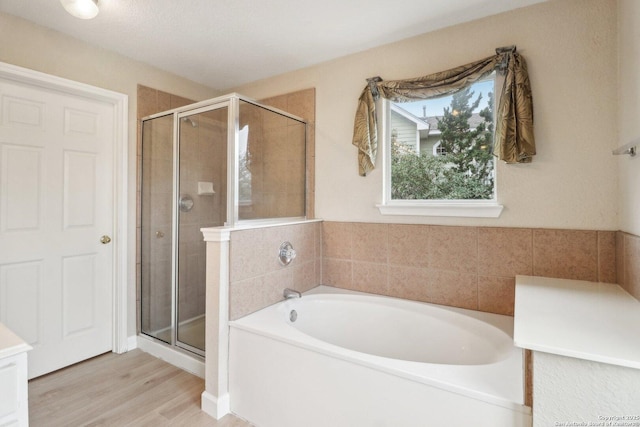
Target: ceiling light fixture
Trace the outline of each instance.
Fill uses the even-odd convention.
[[[97,0],[59,0],[67,12],[73,16],[82,19],[91,19],[95,17],[99,13],[99,9],[97,5]]]

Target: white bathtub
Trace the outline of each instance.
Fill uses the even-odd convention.
[[[448,426],[527,427],[531,425],[531,410],[523,404],[523,353],[513,345],[511,317],[352,292],[321,286],[297,299],[285,301],[230,323],[229,388],[232,412],[260,427],[416,426]],[[291,310],[298,314],[295,323],[290,320]]]

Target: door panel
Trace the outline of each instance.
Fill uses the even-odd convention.
[[[62,292],[63,296],[63,304],[62,308],[63,320],[63,337],[69,337],[78,334],[95,327],[94,317],[93,314],[95,310],[95,299],[94,290],[97,284],[93,283],[96,277],[95,271],[96,254],[88,254],[90,255],[73,256],[63,258]],[[87,283],[88,279],[92,282]]]
[[[67,229],[77,227],[86,227],[93,226],[95,218],[96,170],[96,155],[92,153],[73,152],[65,151],[64,156],[64,188],[63,192],[64,208],[63,206],[64,228]],[[82,204],[77,202],[82,200]]]
[[[0,168],[0,320],[35,348],[29,354],[29,378],[35,377],[110,350],[112,345],[113,244],[101,244],[100,239],[103,235],[113,236],[113,184],[114,108],[111,104],[0,79]]]
[[[40,342],[41,330],[40,311],[38,305],[41,300],[42,284],[42,276],[43,260],[37,261],[0,265],[0,311],[3,323],[12,325],[11,330],[33,346],[38,346]]]
[[[41,174],[42,168],[42,148],[24,147],[14,145],[2,145],[2,173],[1,204],[3,208],[0,220],[0,227],[3,232],[34,230],[39,229],[41,223],[40,212],[40,202],[42,198],[42,178]]]

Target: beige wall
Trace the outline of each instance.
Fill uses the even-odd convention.
[[[0,13],[0,39],[2,43],[0,50],[0,61],[123,93],[129,95],[129,119],[128,123],[129,153],[129,190],[128,194],[129,210],[129,252],[128,335],[136,334],[135,241],[136,221],[135,217],[136,207],[136,90],[139,83],[197,100],[205,99],[220,95],[217,91],[126,57],[87,44],[81,41],[12,16]]]
[[[508,226],[612,230],[618,229],[617,204],[616,160],[610,153],[617,143],[616,94],[616,0],[553,0],[548,2],[441,30],[294,72],[235,88],[240,93],[259,98],[312,86],[316,88],[316,216],[327,220],[377,222],[404,222],[438,224]],[[499,165],[497,182],[500,202],[506,207],[499,219],[479,219],[404,217],[381,216],[375,206],[382,198],[380,168],[364,179],[357,175],[356,150],[351,144],[353,122],[357,99],[368,77],[379,75],[385,79],[409,78],[443,70],[491,55],[496,47],[515,44],[528,62],[534,96],[535,124],[538,154],[531,165]]]
[[[618,20],[619,30],[619,101],[618,105],[619,135],[618,144],[623,145],[635,139],[640,138],[640,82],[638,78],[640,74],[640,3],[636,0],[619,0]],[[626,156],[619,156],[618,160],[620,229],[640,236],[640,154],[633,158]]]

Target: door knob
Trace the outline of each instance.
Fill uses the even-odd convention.
[[[107,235],[103,235],[100,239],[100,242],[103,244],[107,244],[111,242],[111,238]]]

